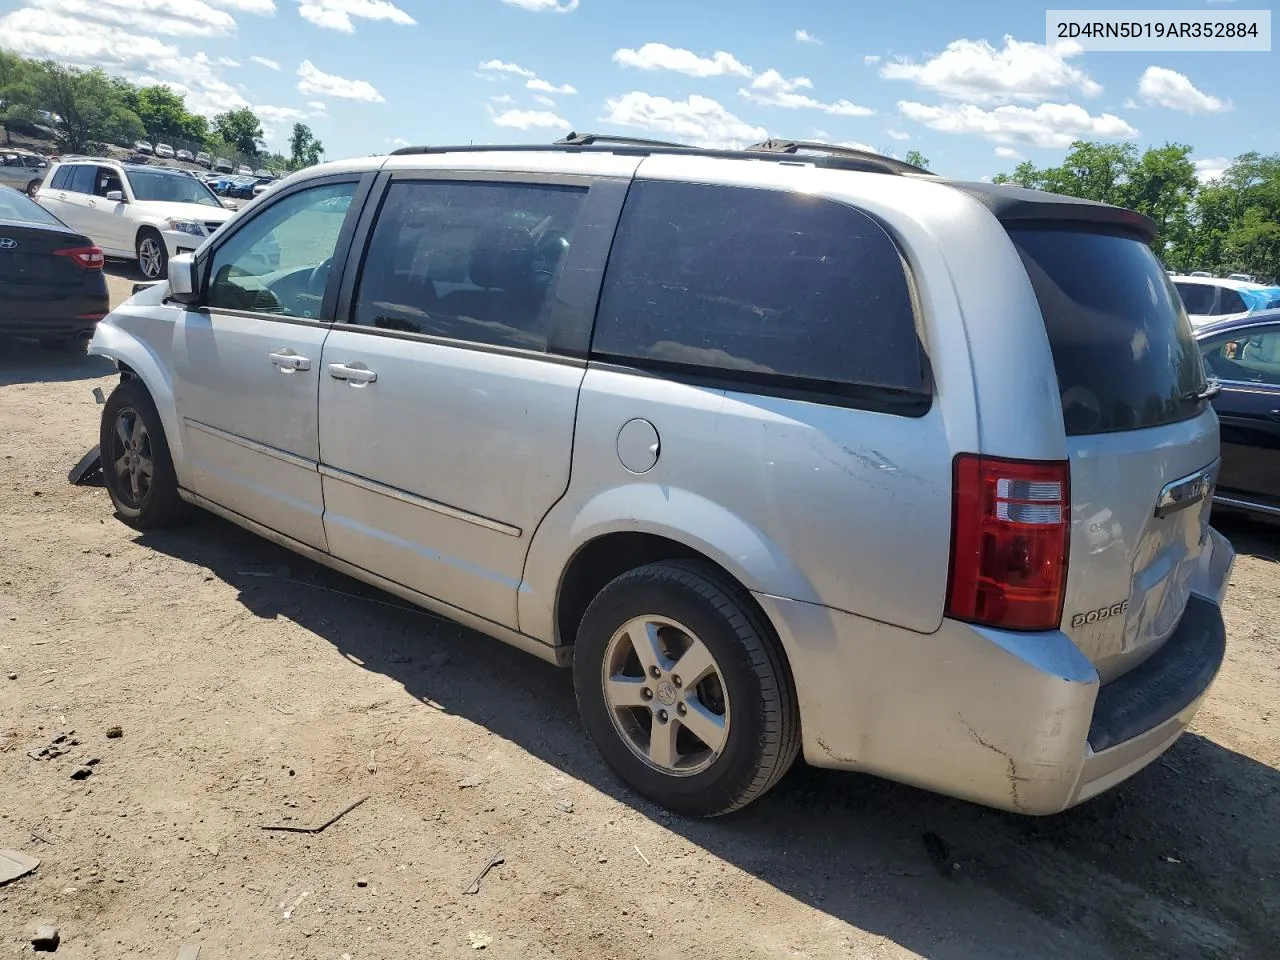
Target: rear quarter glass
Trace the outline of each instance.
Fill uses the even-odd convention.
[[[1189,419],[1203,411],[1206,401],[1199,396],[1205,387],[1204,368],[1180,297],[1150,248],[1140,240],[1123,233],[1069,228],[1058,225],[1009,227],[1009,231],[1036,293],[1054,360],[1067,435],[1083,435],[1142,429]]]

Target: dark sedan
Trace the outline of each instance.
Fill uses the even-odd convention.
[[[1196,331],[1208,376],[1221,386],[1221,391],[1212,401],[1220,419],[1222,464],[1215,501],[1222,506],[1280,519],[1280,310],[1269,310],[1240,318],[1206,325]]]
[[[45,347],[61,347],[81,344],[91,337],[98,321],[109,311],[109,295],[105,276],[103,251],[89,238],[77,233],[32,200],[10,187],[0,187],[0,335],[38,338]]]

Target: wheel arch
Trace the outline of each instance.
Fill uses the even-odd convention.
[[[106,357],[114,362],[123,379],[137,379],[147,390],[156,406],[180,484],[184,478],[184,457],[181,431],[178,422],[172,380],[165,367],[145,341],[117,326],[104,322],[98,325],[88,349],[88,354]]]

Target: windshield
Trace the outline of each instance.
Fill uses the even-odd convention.
[[[136,200],[161,202],[194,203],[214,207],[221,207],[220,201],[201,181],[183,174],[174,174],[144,171],[129,171],[128,176]]]
[[[1147,428],[1190,418],[1203,411],[1204,372],[1190,326],[1177,292],[1149,248],[1136,239],[1081,230],[1020,226],[1009,229],[1039,301],[1055,365],[1068,436]]]
[[[62,225],[58,219],[24,195],[14,190],[6,188],[0,191],[0,219],[46,225]]]

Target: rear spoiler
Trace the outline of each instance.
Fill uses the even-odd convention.
[[[1092,225],[1130,233],[1149,244],[1155,240],[1158,230],[1156,223],[1141,213],[1113,205],[1011,185],[951,181],[950,185],[974,198],[988,208],[999,221],[1008,224],[1022,222],[1052,222],[1083,226]]]

